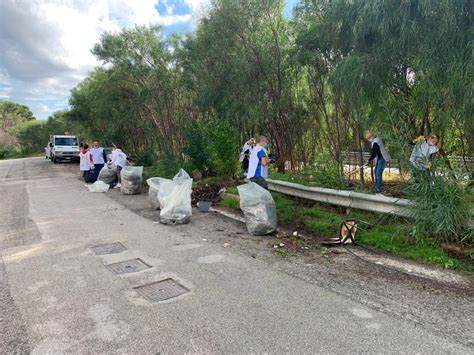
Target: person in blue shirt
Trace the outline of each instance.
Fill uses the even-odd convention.
[[[257,145],[253,148],[250,154],[249,167],[247,177],[250,181],[254,182],[265,189],[269,189],[266,180],[265,180],[268,176],[268,164],[269,162],[267,153],[264,147],[268,143],[268,139],[264,136],[260,136],[257,141]]]

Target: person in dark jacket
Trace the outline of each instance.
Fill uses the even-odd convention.
[[[365,137],[371,144],[371,154],[366,164],[364,165],[369,165],[372,161],[376,160],[375,169],[375,178],[376,192],[382,192],[383,183],[382,181],[383,173],[387,163],[391,160],[391,158],[388,152],[385,148],[382,140],[370,131],[365,132]]]

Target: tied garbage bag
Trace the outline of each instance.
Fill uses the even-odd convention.
[[[141,192],[141,186],[142,178],[143,166],[124,166],[120,173],[121,175],[121,187],[120,189],[122,193],[127,195],[138,194]]]
[[[148,199],[149,203],[153,206],[153,208],[157,210],[161,208],[158,197],[159,190],[160,186],[160,182],[167,181],[171,181],[171,180],[158,177],[155,177],[147,179],[147,183],[149,187],[148,195]]]
[[[193,180],[190,178],[186,178],[187,173],[183,170],[176,174],[181,176],[175,180],[168,180],[162,179],[159,186],[158,197],[159,203],[161,207],[160,218],[160,222],[164,224],[180,224],[187,223],[190,219],[192,215],[191,199],[192,189],[192,184]]]
[[[158,198],[159,208],[163,209],[165,202],[166,198],[169,196],[172,191],[171,185],[167,183],[172,182],[176,184],[180,184],[187,181],[187,180],[191,180],[192,184],[192,180],[189,175],[184,169],[180,169],[178,173],[174,176],[172,180],[162,178],[158,178],[162,182],[167,182],[165,188],[161,188],[165,184],[163,184],[157,189],[159,190],[158,194]]]
[[[104,166],[100,171],[98,176],[98,180],[110,185],[115,183],[117,174],[116,169],[106,166]]]
[[[255,183],[251,182],[238,187],[240,198],[240,207],[244,214],[247,228],[250,234],[255,235],[263,235],[271,233],[275,231],[277,226],[276,206],[270,192],[264,189]]]
[[[189,174],[183,169],[180,169],[178,173],[173,177],[173,181],[177,181],[186,180],[191,178]]]
[[[98,192],[102,193],[103,192],[107,192],[109,189],[110,185],[105,183],[102,181],[96,181],[96,182],[89,186],[88,187],[90,192]]]

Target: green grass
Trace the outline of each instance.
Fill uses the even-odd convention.
[[[319,204],[307,203],[276,193],[272,193],[276,206],[279,223],[293,229],[303,229],[318,237],[336,237],[340,222],[345,219],[354,219],[372,224],[359,223],[360,228],[357,234],[357,240],[358,244],[416,261],[437,265],[446,268],[464,270],[474,272],[474,266],[448,256],[446,252],[430,238],[423,236],[414,237],[410,235],[410,221],[385,215],[376,214],[359,210],[352,210],[347,215],[344,209]],[[226,207],[238,209],[240,204],[230,197],[225,197],[221,203]]]
[[[399,218],[389,217],[357,210],[353,210],[347,215],[341,210],[327,206],[317,205],[302,206],[299,202],[277,193],[273,194],[277,209],[278,219],[280,223],[298,228],[303,228],[317,236],[324,237],[336,237],[340,222],[345,219],[351,219],[361,220],[373,224],[373,227],[360,222],[360,228],[357,234],[357,242],[362,245],[385,251],[385,252],[417,261],[433,264],[447,268],[474,271],[473,265],[464,263],[447,255],[445,251],[430,238],[423,236],[414,237],[410,235],[410,222]]]
[[[238,195],[238,190],[236,186],[231,186],[226,188],[226,192],[233,194]]]
[[[226,196],[222,199],[221,204],[224,206],[233,209],[238,209],[240,208],[239,203],[240,202],[230,196]]]

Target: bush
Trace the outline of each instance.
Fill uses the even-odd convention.
[[[25,155],[23,151],[20,149],[16,147],[3,147],[5,148],[0,148],[0,159],[11,159],[23,157]]]
[[[176,157],[170,154],[164,154],[161,158],[156,164],[150,167],[145,168],[145,178],[154,177],[173,178],[180,168],[186,168],[184,169],[189,170],[185,165],[183,161]]]
[[[304,168],[304,172],[310,179],[315,181],[316,185],[321,187],[337,189],[343,189],[346,185],[343,177],[340,170],[339,162],[331,158],[329,154],[321,153],[316,156],[316,157],[313,163]]]
[[[335,160],[330,158],[328,154],[319,154],[312,163],[305,166],[303,170],[299,172],[291,172],[283,174],[273,171],[271,171],[270,177],[273,179],[287,181],[310,186],[314,186],[337,189],[343,189],[347,187],[344,179],[340,172],[339,163]]]
[[[156,156],[153,152],[147,151],[146,151],[137,158],[136,165],[147,167],[153,166],[156,162]]]
[[[215,117],[205,122],[200,121],[191,123],[185,128],[184,132],[187,142],[186,146],[183,148],[183,152],[189,157],[189,164],[190,170],[196,169],[200,171],[205,175],[222,175],[228,177],[234,176],[238,169],[238,155],[239,145],[237,132],[225,120]]]
[[[472,199],[472,191],[470,191],[466,184],[459,180],[454,172],[444,169],[434,174],[429,172],[416,174],[416,178],[411,182],[407,188],[406,194],[414,203],[410,211],[411,215],[415,221],[416,227],[420,232],[433,236],[439,241],[472,244],[472,229],[468,228],[471,211],[470,210],[470,202]]]
[[[201,122],[196,121],[188,124],[184,129],[184,133],[187,144],[183,148],[183,153],[190,158],[190,166],[192,170],[197,169],[206,175],[210,169],[211,163],[209,155],[207,153],[208,147],[210,140],[208,133],[208,126]]]

